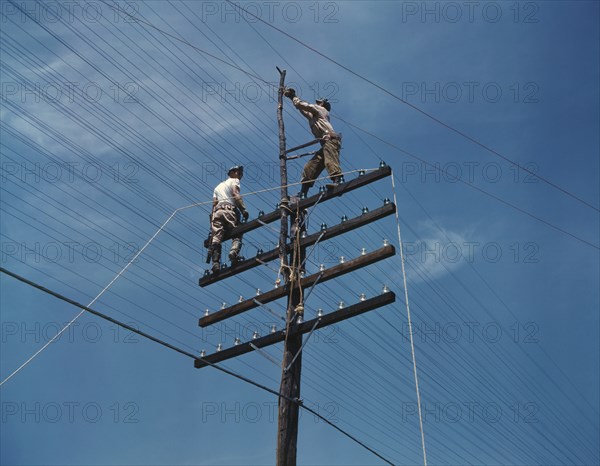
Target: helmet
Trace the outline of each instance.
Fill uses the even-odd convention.
[[[321,105],[328,111],[332,110],[331,109],[331,105],[328,100],[329,99],[324,98],[320,98],[316,100],[316,103]]]
[[[229,169],[227,173],[229,177],[233,171],[239,171],[241,175],[242,173],[243,175],[243,166],[239,165],[235,165],[230,168]]]

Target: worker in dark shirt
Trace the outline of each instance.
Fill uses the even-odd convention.
[[[316,100],[315,104],[311,104],[302,100],[296,96],[295,90],[291,88],[285,88],[284,95],[292,100],[293,104],[308,120],[310,129],[314,136],[320,140],[321,147],[311,159],[304,166],[301,179],[302,185],[300,196],[306,197],[308,191],[314,184],[316,178],[326,169],[332,182],[328,187],[335,187],[340,183],[341,179],[340,157],[341,139],[341,135],[335,132],[329,118],[329,113],[331,106],[327,99],[321,98]]]

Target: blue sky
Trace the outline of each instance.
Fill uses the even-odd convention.
[[[394,171],[395,193],[389,178],[316,207],[311,213],[309,232],[376,207],[396,194],[406,265],[427,456],[429,464],[597,464],[599,460],[599,94],[599,11],[598,2],[243,2],[264,23],[224,2],[118,2],[119,6],[147,23],[138,23],[115,13],[112,2],[1,2],[1,164],[2,266],[87,305],[94,299],[178,207],[203,204],[180,212],[92,307],[195,354],[268,332],[277,317],[260,308],[203,330],[196,323],[204,312],[272,288],[278,272],[273,263],[203,289],[196,285],[205,268],[202,242],[208,229],[207,206],[213,189],[233,163],[247,166],[242,189],[246,196],[251,218],[275,208],[279,185],[275,86],[278,65],[305,100],[326,96],[332,103],[332,124],[343,136],[342,167],[351,179],[360,168],[376,168],[383,159]],[[85,313],[56,341],[1,387],[1,464],[158,464],[251,465],[274,463],[277,401],[272,395],[211,368],[195,370],[191,360]],[[423,458],[400,258],[396,257],[316,287],[306,304],[307,315],[377,295],[386,283],[397,295],[396,303],[314,333],[303,351],[303,402],[395,464],[420,464]],[[1,279],[1,380],[10,375],[80,311],[4,275]],[[381,465],[381,460],[307,412],[302,413],[298,443],[298,464]],[[387,218],[317,246],[311,256],[309,271],[379,248],[385,237],[398,247],[397,221]],[[261,354],[249,354],[222,366],[277,390],[282,369]],[[304,120],[286,100],[284,114],[288,147],[312,139]],[[278,232],[264,227],[244,237],[245,256],[274,247]],[[302,162],[290,162],[290,182],[298,182]],[[280,344],[265,351],[272,359],[281,360]],[[275,302],[270,310],[283,316],[284,302]],[[316,53],[276,29],[280,29],[320,52]]]

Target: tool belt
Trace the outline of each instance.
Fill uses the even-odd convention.
[[[219,210],[229,210],[234,212],[236,217],[236,222],[239,223],[241,218],[241,212],[239,208],[227,202],[219,202],[215,208],[215,212]]]
[[[227,202],[220,202],[222,203],[218,203],[215,210],[237,210],[237,207]]]
[[[323,141],[332,140],[340,140],[342,139],[342,135],[338,133],[332,132],[327,132],[322,138]]]

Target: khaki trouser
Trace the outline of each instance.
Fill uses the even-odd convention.
[[[233,208],[217,208],[213,215],[211,224],[212,236],[211,246],[212,252],[212,259],[213,265],[219,264],[221,256],[221,244],[226,233],[229,233],[239,222],[239,215],[237,209]],[[232,242],[229,254],[231,259],[231,253],[239,254],[242,246],[242,235],[237,235],[232,237]]]
[[[340,149],[341,144],[339,139],[324,140],[324,142],[321,148],[304,166],[302,174],[302,182],[307,184],[311,188],[314,184],[314,180],[319,177],[324,168],[326,168],[330,178],[333,180],[333,178],[341,175],[341,171],[339,159]]]
[[[211,225],[212,233],[212,245],[220,245],[226,233],[232,230],[238,224],[239,218],[238,220],[237,210],[233,209],[229,209],[221,208],[223,209],[218,209],[214,212]],[[241,240],[241,236],[236,238]]]

